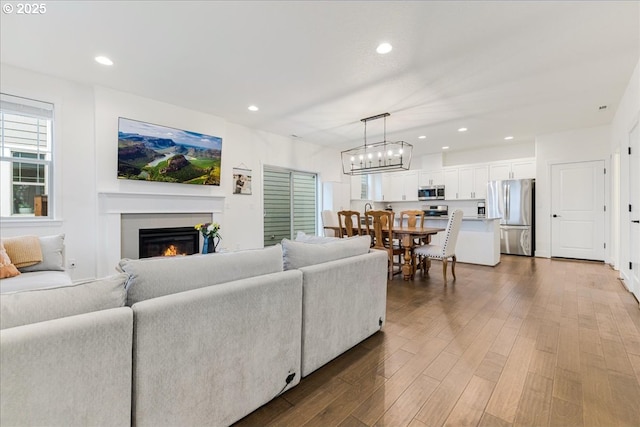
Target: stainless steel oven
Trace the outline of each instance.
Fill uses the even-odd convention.
[[[418,199],[422,201],[425,200],[445,200],[445,185],[436,185],[434,186],[420,186],[418,189]]]

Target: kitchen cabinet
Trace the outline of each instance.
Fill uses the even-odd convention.
[[[351,178],[351,200],[364,200],[368,199],[368,194],[367,175],[354,175],[349,178]]]
[[[385,201],[418,201],[418,186],[419,174],[416,170],[411,172],[401,173],[389,173],[383,174],[382,183],[382,199]]]
[[[536,164],[535,159],[522,159],[520,160],[515,160],[508,162],[504,162],[492,164],[489,167],[489,180],[497,180],[520,179],[535,178],[536,172]]]
[[[445,199],[450,200],[457,200],[482,199],[486,198],[486,188],[488,180],[488,166],[473,166],[447,169],[444,171],[445,191]]]
[[[444,176],[442,170],[433,170],[431,171],[421,171],[419,175],[419,183],[418,181],[419,186],[425,186],[444,185]]]
[[[445,188],[445,200],[455,200],[459,198],[458,187],[459,187],[458,168],[452,168],[450,169],[445,169],[443,172],[443,176]]]

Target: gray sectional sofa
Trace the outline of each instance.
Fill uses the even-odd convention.
[[[298,383],[304,377],[383,327],[386,307],[386,253],[369,250],[368,237],[313,244],[284,240],[282,245],[256,250],[184,257],[120,261],[121,274],[108,279],[106,304],[86,303],[86,307],[38,316],[19,322],[0,318],[1,371],[0,384],[0,425],[105,425],[170,426],[230,425]],[[1,307],[45,301],[38,295],[27,302],[20,293],[0,294]],[[57,297],[73,306],[68,292]],[[73,296],[76,301],[88,298],[86,291]],[[52,292],[63,288],[30,292]],[[115,290],[127,291],[117,297]]]

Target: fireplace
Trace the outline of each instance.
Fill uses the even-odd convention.
[[[198,252],[199,242],[199,232],[192,227],[174,227],[172,228],[165,228],[143,229],[139,229],[139,258],[144,258],[160,256],[169,256],[190,255]]]

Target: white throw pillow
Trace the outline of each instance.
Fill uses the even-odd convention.
[[[19,268],[20,272],[47,271],[64,271],[63,258],[64,240],[65,236],[63,233],[58,235],[45,236],[39,237],[42,254],[42,262],[36,264],[28,267]]]

